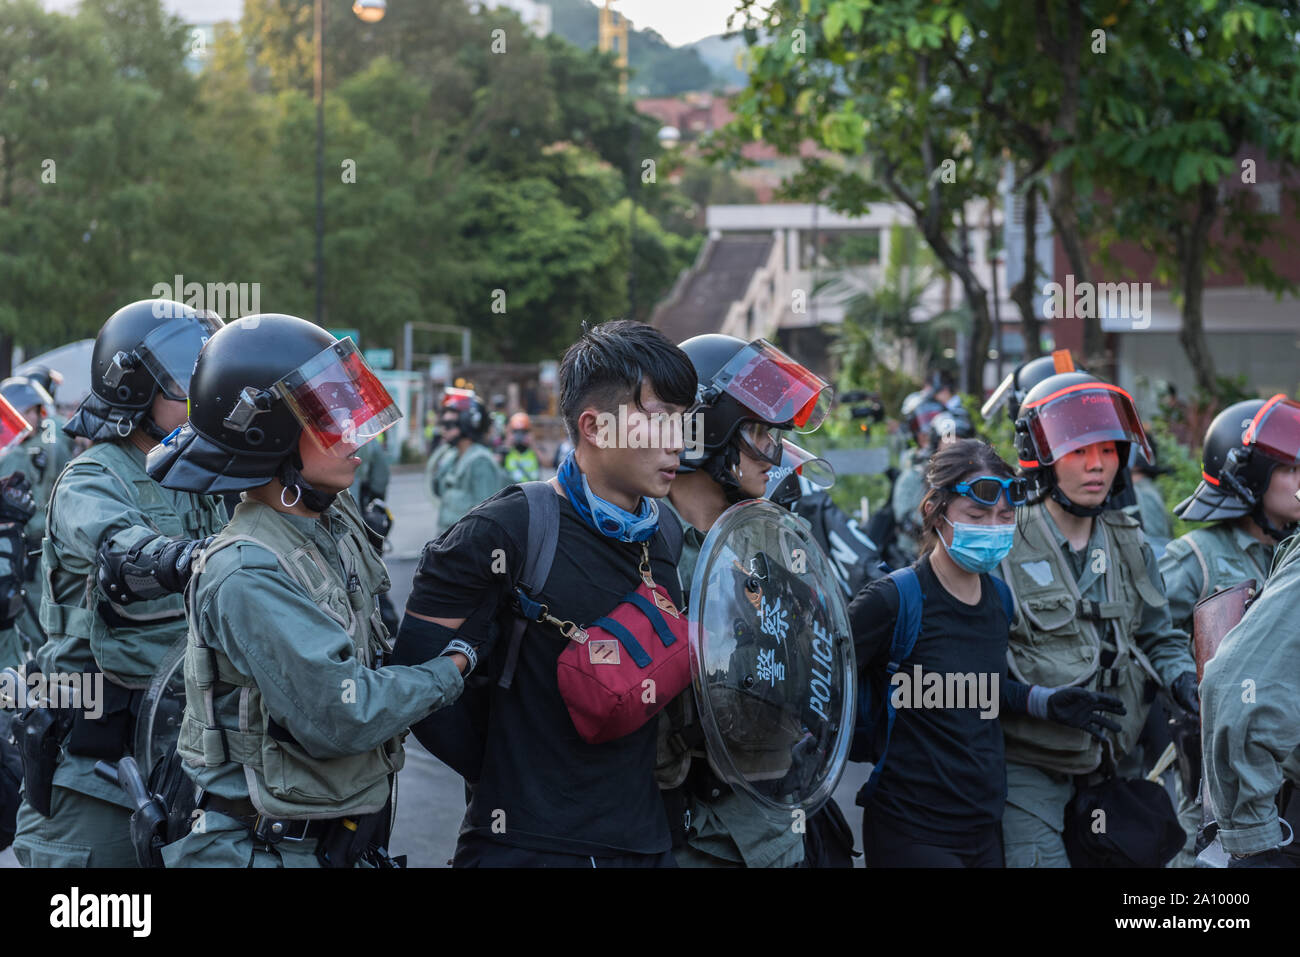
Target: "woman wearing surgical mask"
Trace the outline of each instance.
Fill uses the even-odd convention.
[[[1006,772],[999,716],[1003,709],[1067,724],[1097,733],[1114,724],[1102,713],[1120,707],[1116,698],[1080,689],[1044,689],[1008,680],[1006,660],[1010,622],[1002,589],[988,573],[1008,554],[1014,541],[1016,509],[1028,499],[1025,484],[986,442],[964,438],[934,453],[926,472],[927,492],[922,501],[921,556],[913,566],[922,597],[919,636],[891,678],[885,671],[902,597],[892,577],[868,583],[849,605],[861,680],[874,682],[891,700],[896,716],[881,771],[860,791],[857,803],[864,808],[863,836],[867,867],[1003,867],[1001,821],[1006,795]]]

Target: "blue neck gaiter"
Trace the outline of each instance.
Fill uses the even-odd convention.
[[[626,542],[640,542],[649,540],[656,532],[658,524],[658,506],[655,500],[642,496],[639,512],[633,514],[596,496],[578,466],[575,452],[570,452],[559,467],[557,478],[578,515],[587,524],[604,536]]]

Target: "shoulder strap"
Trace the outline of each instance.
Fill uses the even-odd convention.
[[[990,575],[989,577],[998,593],[1002,604],[1007,615],[1009,627],[1014,622],[1015,618],[1015,601],[1011,590],[1007,583],[995,576]]]
[[[517,589],[534,598],[538,596],[548,577],[553,563],[559,533],[559,501],[554,489],[547,480],[520,483],[528,509],[527,537],[523,570],[516,583]],[[522,614],[516,613],[512,622],[510,639],[498,684],[502,689],[510,689],[516,671],[521,644],[528,620]]]
[[[659,513],[659,533],[662,537],[672,560],[675,564],[680,558],[684,542],[684,531],[680,522],[670,508],[660,508]]]
[[[890,648],[890,658],[888,672],[892,675],[913,649],[921,629],[923,598],[915,569],[911,565],[888,573],[899,593],[900,604]]]
[[[1194,533],[1190,533],[1182,539],[1192,551],[1199,565],[1201,572],[1201,584],[1198,591],[1198,600],[1204,599],[1207,595],[1210,582],[1210,574],[1207,562],[1203,552],[1196,542]]]

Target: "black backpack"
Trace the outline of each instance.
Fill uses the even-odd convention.
[[[508,690],[512,685],[524,633],[529,621],[513,603],[498,616],[495,625],[500,635],[508,632],[508,641],[497,644],[488,662],[467,679],[461,696],[449,706],[437,710],[410,728],[423,747],[458,773],[472,786],[480,777],[486,748],[489,703],[493,684]],[[548,481],[534,481],[517,485],[524,492],[528,510],[528,528],[523,571],[512,584],[537,600],[549,576],[559,535],[559,497]],[[683,543],[683,529],[670,509],[660,508],[658,535],[662,536],[674,564],[679,560]]]

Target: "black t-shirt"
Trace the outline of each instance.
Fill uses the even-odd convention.
[[[981,718],[982,706],[967,693],[967,707],[898,707],[886,761],[868,808],[869,813],[887,815],[899,829],[922,842],[952,845],[973,829],[1000,822],[1007,792],[1002,728],[996,716]],[[988,677],[982,678],[996,709],[1002,708],[1001,697],[1007,678],[1008,621],[1002,601],[988,575],[981,575],[982,594],[978,605],[967,605],[948,593],[933,574],[928,554],[914,564],[924,601],[920,634],[911,654],[900,663],[899,673],[907,677],[905,700],[911,703],[916,664],[921,667],[923,688],[927,674],[949,675],[974,674],[978,683],[982,676],[997,675],[997,689]],[[861,679],[883,674],[900,604],[898,588],[887,578],[868,583],[851,602],[849,610]],[[918,689],[915,699],[925,701]]]
[[[606,743],[590,745],[578,735],[559,692],[555,667],[567,641],[552,624],[533,622],[524,633],[511,690],[492,686],[485,763],[470,806],[468,826],[482,837],[526,848],[584,855],[623,853],[657,854],[669,850],[671,842],[654,773],[657,722],[653,720],[634,733]],[[498,609],[508,606],[514,576],[523,568],[528,509],[523,491],[513,485],[472,511],[424,549],[407,608],[428,617],[467,618],[460,632],[484,635]],[[582,522],[566,497],[560,500],[559,532],[552,569],[540,597],[555,617],[585,625],[610,612],[639,582],[640,545],[609,539]],[[681,597],[675,566],[659,533],[650,542],[652,575],[680,607]]]

